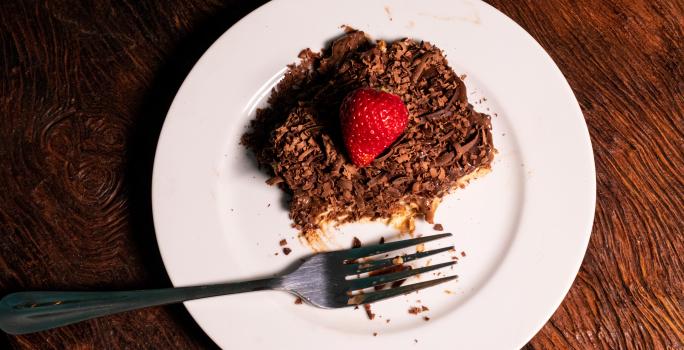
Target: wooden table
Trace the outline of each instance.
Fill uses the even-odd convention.
[[[244,1],[18,1],[4,0],[0,6],[0,293],[31,289],[74,289],[97,290],[170,286],[154,240],[150,203],[151,168],[156,142],[168,106],[190,68],[213,41],[239,19],[260,4]],[[593,144],[597,170],[598,196],[595,223],[589,249],[573,287],[555,315],[525,349],[684,349],[684,34],[684,2],[675,0],[637,0],[597,1],[592,0],[514,1],[494,0],[489,2],[523,26],[550,54],[570,82],[585,115]],[[210,348],[215,346],[180,305],[132,312],[27,336],[0,336],[14,348],[184,348]]]

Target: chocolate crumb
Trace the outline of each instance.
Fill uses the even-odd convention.
[[[416,339],[413,340],[415,341],[413,342],[418,343],[418,340]]]
[[[462,257],[466,257],[466,253],[463,251],[460,253]]]
[[[301,297],[297,297],[294,302],[294,304],[302,304],[303,302],[303,301]]]
[[[386,323],[390,323],[390,319],[386,319]]]
[[[426,316],[424,316],[423,319],[425,321],[429,321],[430,319],[430,317]]]
[[[292,250],[290,248],[286,247],[285,246],[282,250],[282,251],[285,255],[289,255],[290,254]]]
[[[352,244],[352,248],[359,248],[363,245],[362,244],[359,238],[355,237],[353,237]]]
[[[363,305],[367,316],[370,319],[368,320],[372,320],[375,318],[375,314],[372,312],[370,304],[365,304]]]
[[[385,238],[383,237],[381,237],[379,241],[379,244],[384,244],[385,242]]]
[[[413,306],[409,308],[408,313],[415,315],[416,315],[422,312],[429,311],[429,308],[425,306],[419,306],[421,307],[415,306]]]
[[[282,246],[288,245],[287,244],[287,243],[286,239],[283,239],[279,241],[279,245]]]
[[[433,226],[433,230],[438,231],[442,231],[444,230],[443,225],[442,225],[438,223]]]
[[[379,334],[377,332],[373,332],[373,336],[377,336]]]
[[[275,257],[276,256],[280,254],[277,252],[274,253]]]
[[[409,315],[410,314],[416,315],[421,312],[422,312],[421,308],[414,306],[410,307],[408,310]]]

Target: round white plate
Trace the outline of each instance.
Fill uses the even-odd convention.
[[[239,140],[256,108],[263,105],[270,91],[302,48],[320,49],[329,40],[343,33],[339,26],[345,24],[363,30],[374,38],[391,40],[406,37],[430,41],[443,49],[456,73],[465,74],[470,100],[478,110],[492,114],[494,142],[499,152],[489,174],[448,196],[439,208],[435,219],[454,235],[449,242],[436,242],[431,246],[454,245],[466,254],[449,274],[459,274],[457,281],[373,305],[377,318],[369,321],[361,309],[322,310],[293,303],[294,298],[282,292],[262,292],[213,298],[185,303],[192,316],[215,342],[225,348],[351,349],[371,346],[405,348],[519,349],[541,328],[561,302],[578,271],[590,237],[595,203],[595,173],[590,139],[581,111],[565,78],[544,50],[517,24],[487,4],[470,0],[377,1],[349,0],[341,2],[276,0],[258,9],[233,26],[204,54],[182,85],[170,109],[160,138],[154,166],[153,205],[158,244],[168,273],[175,287],[252,278],[275,274],[311,250],[299,242],[289,220],[281,191],[264,183],[268,176],[258,170]],[[395,229],[379,224],[354,224],[343,227],[327,245],[331,248],[348,248],[354,235],[366,243],[396,235]],[[431,310],[416,316],[407,313],[409,306],[426,305]],[[293,253],[285,257],[277,243],[285,237]],[[419,223],[417,233],[434,234],[431,225]]]

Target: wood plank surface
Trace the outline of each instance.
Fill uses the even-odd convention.
[[[125,1],[51,1],[9,0],[0,2],[0,233],[0,295],[19,290],[98,290],[170,286],[154,240],[150,201],[151,168],[158,134],[173,96],[196,60],[220,34],[261,3],[246,1]],[[491,4],[520,24],[547,50],[570,82],[584,113],[593,143],[597,172],[597,210],[590,246],[577,279],[561,307],[524,349],[684,349],[684,56],[684,1],[625,0],[607,1],[579,0],[516,1],[490,0]],[[17,349],[171,349],[199,349],[216,347],[180,305],[130,312],[31,335],[9,336],[0,332],[0,340]]]

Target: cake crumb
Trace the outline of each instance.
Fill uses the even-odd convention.
[[[303,301],[301,297],[297,297],[294,302],[294,304],[302,304],[303,302]]]
[[[390,323],[390,319],[386,319],[386,323]]]
[[[463,251],[460,253],[462,257],[466,257],[466,255],[465,251]]]
[[[429,321],[430,319],[430,317],[426,316],[424,316],[423,319],[425,321]]]
[[[453,294],[453,291],[449,290],[444,290],[444,293],[452,295],[450,294]]]
[[[418,340],[416,339],[413,340],[415,341],[413,342],[418,343]]]
[[[364,304],[364,309],[369,320],[373,320],[375,318],[375,314],[372,312],[370,304]]]
[[[404,261],[402,257],[403,256],[396,256],[392,261],[393,264],[396,265],[401,265],[405,262]]]
[[[373,336],[377,336],[379,334],[377,332],[373,332]]]
[[[287,243],[286,239],[283,239],[279,241],[279,245],[282,246],[286,246],[287,244]]]
[[[429,308],[423,305],[422,307],[421,305],[421,310],[424,311],[429,311]]]
[[[443,231],[444,229],[442,224],[441,224],[438,223],[433,226],[433,230],[438,231]]]
[[[379,241],[379,244],[384,244],[385,242],[385,238],[383,237],[381,237]]]
[[[282,250],[285,255],[289,255],[290,254],[292,250],[290,248],[286,247],[285,246]]]
[[[416,252],[423,252],[425,251],[425,247],[424,243],[422,243],[416,246]]]

